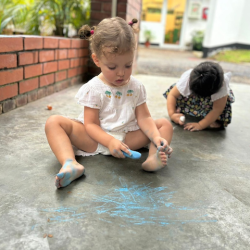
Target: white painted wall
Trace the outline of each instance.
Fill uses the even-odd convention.
[[[250,0],[211,0],[210,5],[210,9],[205,37],[203,42],[203,46],[208,48],[230,44],[235,43],[239,43],[250,44]]]
[[[192,38],[192,33],[195,31],[204,31],[205,33],[207,26],[207,20],[202,19],[202,9],[206,7],[208,7],[208,18],[210,15],[210,4],[211,0],[198,0],[195,2],[199,2],[201,5],[201,11],[199,19],[192,19],[188,17],[188,13],[190,2],[192,2],[192,0],[187,0],[186,5],[185,15],[184,15],[182,31],[181,36],[180,46],[183,48],[187,47],[187,44],[191,42]]]
[[[249,0],[245,0],[243,7],[242,15],[240,15],[241,20],[238,37],[238,41],[236,42],[240,43],[250,45],[250,2]]]
[[[163,29],[164,26],[159,22],[153,22],[141,21],[140,24],[139,43],[144,43],[146,40],[144,36],[144,32],[147,30],[150,30],[154,38],[150,41],[151,43],[160,44],[161,44],[164,38]]]

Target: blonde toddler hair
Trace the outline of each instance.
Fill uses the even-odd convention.
[[[123,19],[119,17],[115,17],[111,18],[107,18],[102,20],[97,26],[91,27],[87,25],[82,26],[78,33],[81,39],[89,40],[90,44],[90,49],[93,54],[94,52],[99,59],[102,55],[106,56],[109,54],[122,54],[128,52],[133,52],[136,47],[135,34],[137,30],[133,26],[134,23],[137,23],[137,19],[133,19],[132,21],[128,23]]]

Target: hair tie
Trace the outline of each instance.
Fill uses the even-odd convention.
[[[92,30],[90,32],[92,36],[94,34],[94,30]]]
[[[133,18],[132,21],[131,20],[128,24],[132,27],[134,23],[137,23],[139,21],[137,19]]]

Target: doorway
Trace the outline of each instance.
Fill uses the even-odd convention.
[[[142,11],[140,38],[140,42],[144,42],[146,38],[145,34],[151,34],[151,44],[159,45],[161,47],[179,47],[181,38],[181,33],[186,5],[187,0],[143,0]]]

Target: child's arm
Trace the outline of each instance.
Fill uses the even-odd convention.
[[[179,113],[176,112],[176,102],[177,98],[181,95],[179,91],[175,85],[168,95],[167,100],[167,108],[170,119],[176,123],[182,125],[185,123],[180,120],[180,117],[183,116],[183,114]]]
[[[202,130],[206,128],[218,119],[218,118],[223,111],[226,105],[228,95],[224,97],[219,99],[213,102],[213,108],[206,116],[206,117],[197,123],[187,123],[184,127],[185,130],[195,131]]]
[[[163,138],[161,136],[158,129],[157,128],[155,122],[151,116],[146,103],[140,104],[142,105],[137,106],[135,112],[138,124],[140,128],[149,139],[153,142],[156,147],[163,146],[163,148],[167,148],[168,146],[168,142]]]
[[[100,127],[99,116],[99,110],[94,108],[84,107],[84,123],[86,130],[88,134],[92,139],[108,148],[109,148],[110,152],[114,157],[121,158],[125,158],[125,157],[121,151],[123,151],[128,154],[130,155],[130,153],[128,149],[128,146],[122,142],[116,139],[112,136],[108,134]]]

